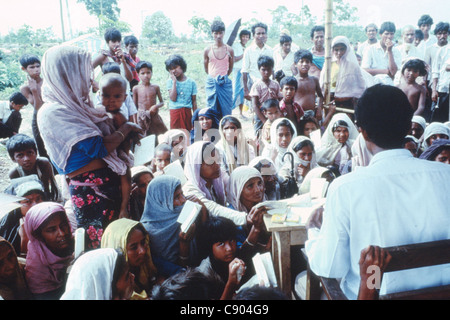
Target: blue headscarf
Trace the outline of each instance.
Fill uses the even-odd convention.
[[[183,206],[173,207],[174,194],[177,188],[181,185],[181,181],[175,177],[166,175],[162,175],[154,178],[149,184],[147,188],[146,200],[142,217],[140,221],[148,232],[150,237],[150,245],[152,254],[158,256],[175,263],[179,255],[179,242],[180,225],[177,221]]]
[[[192,120],[192,128],[193,128],[190,133],[191,143],[191,144],[195,142],[195,138],[199,142],[202,138],[204,133],[206,133],[202,129],[201,135],[195,131],[196,127],[194,122],[199,121],[199,117],[202,116],[206,117],[212,120],[212,127],[210,128],[218,129],[219,127],[220,118],[218,112],[211,108],[201,108],[203,109],[198,109],[193,113]]]

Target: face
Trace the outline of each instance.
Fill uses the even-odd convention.
[[[316,48],[322,48],[324,44],[324,31],[315,31],[312,38],[313,43]]]
[[[408,82],[409,83],[414,83],[416,79],[419,75],[419,71],[414,69],[406,68],[405,69],[403,73],[403,74],[405,78]]]
[[[146,196],[146,192],[148,185],[151,181],[153,178],[153,176],[149,173],[144,173],[140,175],[137,181],[137,192],[140,197],[144,197]]]
[[[423,127],[417,123],[413,122],[412,121],[410,132],[409,134],[413,135],[415,138],[420,139],[421,136],[423,135],[424,131]]]
[[[431,146],[434,141],[442,139],[449,139],[449,137],[447,135],[443,134],[434,134],[430,136],[427,140],[428,145],[430,145]]]
[[[213,151],[210,155],[205,158],[201,165],[200,170],[200,176],[204,179],[208,181],[210,181],[214,179],[219,178],[221,173],[220,168],[220,162],[218,152]]]
[[[381,35],[381,43],[385,45],[389,41],[393,41],[395,32],[391,32],[386,30]]]
[[[199,120],[202,130],[208,130],[212,127],[213,121],[213,120],[205,116],[199,116]]]
[[[223,43],[224,31],[214,31],[216,32],[212,32],[213,38],[216,43]]]
[[[269,67],[265,66],[261,66],[259,70],[260,74],[261,74],[262,80],[267,81],[269,80],[272,75],[273,71],[273,69]]]
[[[313,154],[313,150],[310,146],[306,146],[296,152],[299,158],[305,161],[311,161],[312,159]]]
[[[226,240],[228,241],[214,243],[212,248],[212,252],[215,259],[226,263],[230,263],[235,257],[237,248],[237,244],[236,240]]]
[[[27,194],[24,198],[26,199],[20,201],[19,203],[21,204],[21,210],[22,216],[25,216],[29,209],[33,206],[39,203],[43,202],[42,194],[40,193],[32,193],[28,195]]]
[[[148,245],[145,234],[139,229],[135,228],[129,234],[127,243],[126,247],[126,251],[128,259],[128,262],[131,267],[140,267],[145,261],[148,250]]]
[[[155,156],[155,164],[158,171],[163,170],[166,166],[170,164],[170,159],[171,155],[169,151],[159,151]]]
[[[447,45],[448,41],[448,32],[446,31],[439,31],[436,35],[436,36],[438,40],[437,42],[440,47]]]
[[[308,137],[310,137],[311,132],[312,132],[318,129],[315,123],[311,122],[309,122],[305,124],[304,131],[304,135]]]
[[[152,77],[152,71],[148,68],[141,68],[139,71],[139,79],[145,84],[149,83]]]
[[[423,24],[419,26],[420,30],[423,30],[421,31],[425,34],[423,35],[428,35],[431,28],[431,25],[429,24]]]
[[[34,79],[39,78],[41,73],[41,64],[37,62],[29,65],[24,69],[29,76]]]
[[[337,141],[342,144],[346,142],[347,141],[349,136],[349,132],[347,128],[343,127],[337,127],[333,134]]]
[[[101,88],[101,94],[102,104],[105,108],[107,112],[114,113],[118,113],[127,96],[123,87],[119,85],[112,85]]]
[[[338,61],[339,60],[340,60],[346,52],[347,51],[347,47],[345,45],[341,44],[338,44],[333,47],[333,52]]]
[[[277,141],[278,145],[282,148],[287,148],[289,145],[292,139],[292,135],[291,131],[288,127],[284,126],[281,126],[277,128],[276,133]]]
[[[120,49],[121,43],[121,41],[115,41],[112,40],[108,41],[108,46],[112,52],[115,52],[119,47]]]
[[[368,40],[371,40],[376,39],[377,33],[377,29],[373,27],[369,27],[369,29],[368,27],[366,33]]]
[[[434,161],[436,161],[441,162],[446,164],[450,164],[450,149],[446,149],[437,155]]]
[[[410,141],[406,143],[404,147],[405,149],[409,150],[414,157],[417,157],[417,146],[414,142]]]
[[[3,243],[0,247],[0,283],[9,283],[16,279],[16,272],[15,274],[17,263],[17,259],[13,249]]]
[[[250,36],[248,35],[243,35],[239,38],[241,39],[241,43],[244,47],[250,39]]]
[[[11,102],[11,107],[14,109],[12,110],[19,111],[25,106],[22,104],[17,104],[13,102]]]
[[[135,57],[137,54],[139,45],[137,44],[128,44],[130,45],[126,46],[126,49],[131,56]]]
[[[263,200],[264,192],[264,183],[262,179],[258,177],[255,177],[246,182],[242,190],[240,197],[241,202],[246,203],[255,204],[260,202]]]
[[[291,44],[293,43],[289,42],[286,42],[282,44],[281,47],[284,53],[288,54],[291,50]]]
[[[285,101],[289,101],[288,102],[293,100],[296,92],[296,90],[295,86],[289,85],[284,85],[282,89],[282,93],[285,100]]]
[[[267,34],[265,29],[261,27],[256,27],[258,28],[255,28],[254,38],[256,43],[258,46],[262,46],[266,43],[267,39]]]
[[[228,121],[223,125],[222,130],[225,137],[225,138],[228,142],[233,144],[238,134],[238,130],[237,126],[233,123],[229,121]]]
[[[300,74],[306,74],[308,73],[311,66],[311,61],[307,59],[300,59],[297,63],[297,68]]]
[[[185,143],[183,143],[183,139],[184,140],[182,136],[173,139],[171,143],[172,147],[172,151],[175,155],[182,156],[184,152],[184,149]]]
[[[173,206],[176,207],[183,206],[186,201],[186,199],[183,193],[181,186],[177,187],[174,193]]]
[[[176,66],[173,68],[169,69],[169,72],[173,74],[177,79],[179,79],[183,76],[184,72],[182,68],[180,66]]]
[[[408,29],[410,30],[405,30],[405,32],[403,34],[403,41],[406,43],[412,44],[414,41],[415,36],[415,32],[414,29]]]
[[[133,287],[135,276],[130,272],[128,264],[126,264],[124,272],[121,275],[118,279],[115,285],[115,287],[117,294],[117,298],[123,300],[127,300],[132,296],[133,292]]]
[[[47,223],[43,227],[41,233],[42,238],[46,245],[53,253],[57,254],[63,252],[69,248],[72,244],[71,239],[72,238],[70,226],[67,218],[66,218],[61,214],[54,214]]]
[[[414,44],[416,47],[420,44],[421,40],[422,39],[416,38],[414,40]]]
[[[36,163],[37,155],[35,150],[31,148],[22,151],[18,151],[14,153],[14,161],[26,171],[30,171],[34,169]]]
[[[271,107],[264,111],[264,113],[265,117],[269,120],[273,122],[275,120],[281,117],[281,114],[279,108],[275,107]]]

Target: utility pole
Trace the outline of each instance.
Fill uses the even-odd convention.
[[[62,34],[62,38],[64,42],[66,41],[65,37],[64,22],[63,13],[62,0],[59,0],[60,8],[60,14],[61,24]]]

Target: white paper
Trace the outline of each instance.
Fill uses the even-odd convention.
[[[187,181],[187,179],[184,173],[184,170],[181,164],[180,160],[177,160],[164,167],[163,171],[165,175],[168,175],[173,176],[181,180],[181,185],[184,185]]]
[[[277,282],[275,273],[271,256],[269,252],[263,254],[257,253],[252,259],[257,277],[258,277],[259,283],[263,283],[267,287],[277,287]]]
[[[75,248],[74,253],[75,259],[79,257],[85,250],[85,230],[82,228],[78,228],[75,232]]]
[[[311,132],[310,134],[310,138],[312,141],[316,149],[321,145],[321,130],[319,129],[316,130]]]
[[[190,227],[196,219],[202,208],[202,206],[198,204],[191,201],[187,200],[184,205],[182,210],[177,220],[177,222],[181,223],[181,227],[180,228],[182,232],[186,233],[189,229]]]
[[[154,135],[150,135],[140,140],[141,145],[135,145],[134,156],[134,166],[138,166],[148,164],[154,158],[155,148],[156,136]]]
[[[327,188],[329,183],[327,182],[325,178],[312,178],[310,184],[310,194],[312,199],[317,199],[324,198]]]

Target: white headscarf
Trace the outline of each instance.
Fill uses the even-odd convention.
[[[423,129],[424,130],[425,130],[427,125],[426,122],[426,121],[422,116],[414,115],[411,121],[411,122],[418,123]]]
[[[370,165],[369,164],[371,159],[372,159],[373,155],[368,149],[366,145],[366,142],[364,138],[361,133],[359,133],[356,139],[351,148],[352,158],[352,170],[357,167]]]
[[[62,295],[61,300],[112,300],[112,283],[118,254],[116,250],[112,248],[101,248],[86,252],[77,259],[71,269],[66,285],[65,293]]]
[[[428,148],[430,146],[427,141],[432,135],[439,134],[443,134],[450,138],[450,128],[440,122],[431,122],[426,128],[423,135],[424,137],[423,141],[423,145],[424,149]]]
[[[270,128],[270,135],[271,143],[267,146],[264,149],[262,154],[266,156],[270,154],[271,150],[275,148],[278,152],[277,156],[274,161],[275,166],[278,171],[281,168],[283,164],[283,160],[282,159],[288,148],[283,148],[278,144],[277,133],[277,127],[281,121],[286,120],[288,121],[293,129],[294,132],[292,136],[293,140],[297,135],[296,127],[293,122],[286,118],[277,118],[272,124]]]
[[[238,166],[242,165],[246,165],[249,163],[250,155],[249,146],[246,139],[243,128],[236,130],[238,130],[236,146],[237,150],[236,151],[237,159],[235,160],[234,150],[235,146],[231,146],[227,141],[223,132],[223,125],[227,122],[227,118],[235,118],[239,122],[237,118],[231,116],[227,116],[222,118],[220,122],[219,129],[220,136],[221,138],[217,146],[224,152],[226,163],[226,167],[229,174],[231,174]]]
[[[242,191],[245,185],[250,179],[258,177],[263,181],[262,175],[256,168],[248,166],[240,166],[234,170],[230,177],[228,190],[227,194],[227,198],[230,205],[236,210],[244,212],[248,212],[245,206],[241,203],[240,199]],[[263,196],[263,202],[265,199],[265,195],[263,190],[264,198]]]

